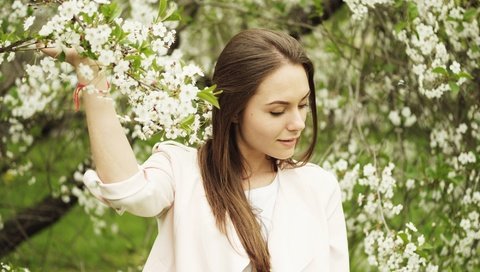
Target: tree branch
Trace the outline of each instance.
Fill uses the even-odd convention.
[[[61,198],[54,198],[51,194],[38,203],[18,213],[12,218],[8,220],[4,223],[4,227],[0,232],[0,257],[3,257],[12,251],[22,243],[41,231],[55,223],[60,219],[77,203],[77,199],[74,195],[70,194],[70,202],[67,203],[63,202]]]

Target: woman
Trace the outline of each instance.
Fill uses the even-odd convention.
[[[307,163],[314,149],[317,127],[313,67],[299,43],[288,35],[268,30],[252,29],[237,34],[227,45],[220,55],[214,71],[213,81],[222,92],[219,98],[220,109],[213,110],[213,137],[197,150],[174,142],[157,143],[150,158],[139,167],[131,148],[118,121],[111,101],[89,94],[84,94],[85,107],[93,157],[98,171],[87,170],[84,180],[87,187],[100,199],[120,212],[127,211],[140,216],[153,216],[158,220],[159,232],[143,271],[349,271],[345,221],[341,204],[341,194],[336,178],[318,166]],[[295,146],[304,127],[309,107],[313,123],[312,142],[299,162],[292,160]],[[99,74],[91,84],[101,90],[107,90],[107,81]],[[80,63],[88,61],[71,52],[67,59],[76,67]],[[80,83],[88,83],[79,78]]]

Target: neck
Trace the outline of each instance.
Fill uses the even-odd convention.
[[[242,183],[244,190],[248,190],[263,187],[271,184],[275,177],[275,170],[273,166],[271,161],[264,155],[262,159],[252,160],[248,158],[244,158],[245,170],[242,179],[243,179]]]

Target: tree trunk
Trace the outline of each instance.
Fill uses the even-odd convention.
[[[61,200],[61,198],[53,198],[50,194],[38,203],[20,212],[4,223],[4,227],[0,232],[0,257],[3,257],[13,250],[23,242],[27,240],[42,230],[52,225],[65,215],[77,202],[77,198],[73,195],[70,195],[70,202],[66,203]]]

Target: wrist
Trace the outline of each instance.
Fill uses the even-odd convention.
[[[74,66],[75,71],[77,76],[78,83],[82,84],[83,85],[91,85],[95,86],[99,83],[104,79],[104,69],[103,69],[96,63],[91,60],[87,60],[87,61],[80,62]]]
[[[108,96],[110,85],[106,79],[101,81],[101,82],[94,85],[92,82],[87,82],[86,84],[79,82],[78,82],[73,94],[73,98],[75,109],[75,111],[78,111],[80,107],[80,97],[83,92],[86,92],[86,95],[92,95],[104,97]]]

